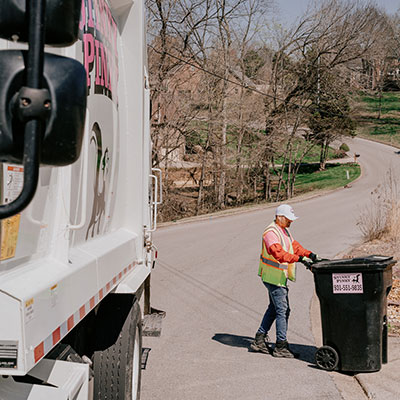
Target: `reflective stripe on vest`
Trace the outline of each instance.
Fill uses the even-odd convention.
[[[288,265],[286,264],[281,264],[272,260],[272,259],[265,258],[261,256],[260,258],[263,263],[274,267],[277,268],[283,269],[287,270],[288,269]]]
[[[286,263],[279,263],[272,255],[268,253],[263,238],[262,242],[262,252],[260,257],[259,274],[264,282],[270,283],[279,286],[286,286],[287,282],[287,279],[295,281],[296,275],[296,267],[295,263],[290,264]],[[274,231],[279,239],[283,249],[291,254],[294,254],[292,243],[293,240],[288,230],[287,232],[289,237],[289,247],[279,227],[274,223],[270,224],[263,233],[263,237],[269,231]]]

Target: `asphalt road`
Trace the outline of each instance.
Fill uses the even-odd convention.
[[[343,399],[340,388],[330,374],[315,367],[313,360],[316,345],[311,329],[310,306],[314,290],[313,276],[299,264],[297,282],[290,284],[290,303],[292,311],[289,324],[288,339],[294,351],[300,353],[300,359],[277,359],[267,355],[248,351],[248,345],[254,336],[267,305],[267,293],[257,275],[261,238],[264,227],[272,221],[275,207],[266,208],[218,218],[212,217],[196,222],[172,225],[158,230],[155,239],[159,252],[159,259],[152,277],[152,306],[167,312],[160,338],[144,338],[143,346],[150,349],[146,369],[142,371],[142,400],[211,400],[328,399]],[[388,170],[399,171],[400,157],[391,147],[358,139],[349,142],[351,153],[359,153],[363,176],[348,188],[299,202],[292,202],[296,214],[300,217],[291,227],[292,235],[304,246],[326,258],[332,258],[362,239],[356,223],[362,210],[370,203],[371,193],[382,182]],[[275,341],[275,325],[270,335]]]

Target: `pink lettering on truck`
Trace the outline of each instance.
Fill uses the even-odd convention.
[[[82,41],[83,61],[87,76],[87,82],[88,94],[103,94],[118,104],[117,93],[113,89],[117,87],[119,73],[118,68],[117,33],[117,26],[115,21],[107,4],[104,0],[82,0],[80,27],[80,38]]]

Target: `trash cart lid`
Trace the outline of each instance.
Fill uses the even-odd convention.
[[[369,271],[378,270],[384,270],[389,267],[393,266],[397,261],[392,257],[376,255],[372,255],[370,256],[353,258],[351,259],[344,259],[324,260],[313,264],[312,268],[313,272],[323,271],[327,270],[331,271],[335,270],[336,271],[357,270]]]

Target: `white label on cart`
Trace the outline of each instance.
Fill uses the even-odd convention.
[[[362,273],[332,273],[333,293],[336,294],[352,294],[363,293],[363,286]]]

